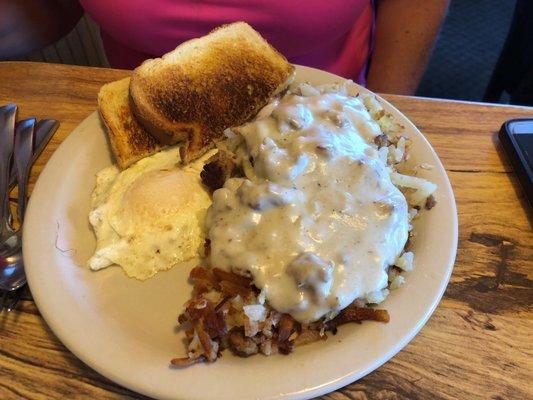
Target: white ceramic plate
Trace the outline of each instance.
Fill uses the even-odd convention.
[[[245,359],[235,357],[227,352],[214,364],[196,365],[186,369],[171,369],[168,362],[172,357],[185,355],[182,334],[176,330],[176,319],[191,291],[186,277],[194,262],[178,266],[145,282],[128,279],[117,266],[93,273],[84,266],[95,247],[95,240],[87,219],[96,172],[112,163],[105,133],[96,112],[92,114],[80,124],[58,148],[41,174],[33,192],[26,216],[23,248],[28,279],[37,306],[50,327],[62,342],[78,357],[101,374],[130,389],[159,399],[302,399],[320,395],[344,386],[369,373],[391,358],[410,341],[430,317],[444,292],[452,270],[457,247],[457,215],[453,193],[442,164],[426,139],[407,118],[383,100],[385,108],[402,123],[413,142],[412,158],[415,163],[425,162],[436,166],[432,171],[424,171],[423,176],[438,184],[437,206],[415,224],[417,235],[414,245],[416,267],[403,287],[393,292],[383,304],[392,317],[389,324],[369,322],[341,327],[337,335],[326,341],[301,347],[289,356],[277,355],[269,357],[257,356]],[[319,84],[343,80],[335,75],[304,67],[297,67],[297,80]]]

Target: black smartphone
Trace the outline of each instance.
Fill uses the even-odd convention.
[[[533,206],[533,119],[513,119],[505,122],[502,126],[499,133],[499,137],[503,147],[509,158],[514,168],[519,179],[520,183],[531,206]]]

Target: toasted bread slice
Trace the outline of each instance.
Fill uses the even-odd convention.
[[[98,102],[100,114],[106,126],[110,143],[118,165],[122,169],[126,168],[135,162],[160,150],[161,146],[152,135],[151,135],[139,124],[130,110],[129,101],[129,90],[130,78],[124,78],[124,79],[106,84],[100,90],[98,97]]]
[[[238,22],[217,28],[207,36],[185,42],[161,58],[146,61],[133,72],[130,85],[130,105],[139,122],[160,142],[167,145],[184,142],[182,157],[186,163],[200,156],[213,146],[215,140],[221,137],[226,128],[243,124],[257,113],[275,95],[282,91],[292,80],[295,68],[246,23]]]

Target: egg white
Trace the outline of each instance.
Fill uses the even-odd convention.
[[[211,198],[201,182],[200,173],[205,162],[214,152],[210,152],[198,160],[186,166],[179,164],[179,151],[176,146],[141,160],[122,172],[115,165],[97,172],[95,188],[92,195],[92,209],[89,215],[89,220],[95,231],[97,242],[95,253],[87,263],[92,270],[98,270],[113,265],[119,265],[129,277],[145,280],[162,270],[166,270],[181,262],[191,259],[203,253],[205,237],[204,221],[207,208],[211,205]]]

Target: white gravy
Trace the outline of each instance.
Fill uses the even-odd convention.
[[[387,269],[402,252],[408,236],[408,209],[405,197],[391,182],[388,169],[378,156],[373,140],[381,132],[359,98],[337,93],[325,93],[305,97],[289,93],[275,105],[271,114],[234,130],[244,139],[238,150],[247,178],[232,178],[213,194],[213,206],[208,211],[207,226],[211,243],[210,262],[213,266],[251,275],[256,286],[263,290],[270,305],[278,311],[291,314],[296,320],[305,323],[317,320],[329,312],[341,310],[356,299],[364,299],[387,287]]]

